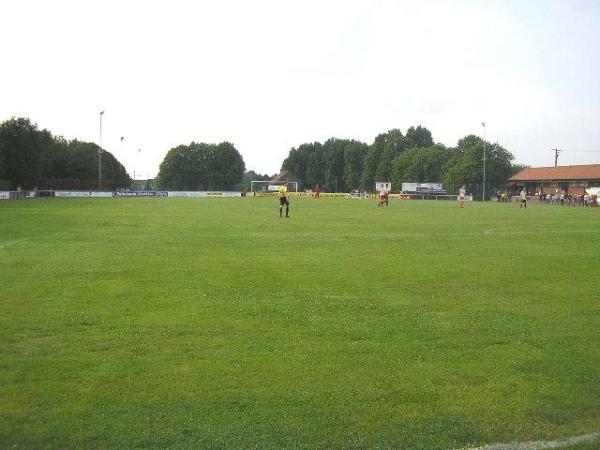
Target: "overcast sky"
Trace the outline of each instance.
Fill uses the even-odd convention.
[[[560,154],[560,164],[600,163],[600,1],[537,1],[319,0],[111,1],[22,0],[1,2],[0,122],[15,116],[25,116],[56,135],[94,142],[99,141],[99,112],[104,109],[102,145],[139,177],[154,176],[170,147],[191,142],[232,142],[241,153],[248,169],[271,174],[277,172],[291,147],[332,137],[357,139],[370,144],[379,132],[421,124],[431,130],[435,141],[451,146],[468,133],[483,135],[482,120],[487,123],[486,138],[509,149],[519,162],[535,166],[554,165],[554,147],[571,151]],[[126,136],[122,150],[119,137]]]

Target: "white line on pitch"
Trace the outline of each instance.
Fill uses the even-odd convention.
[[[538,450],[553,449],[580,444],[585,444],[600,441],[600,433],[593,433],[587,435],[563,438],[549,441],[535,441],[519,443],[501,444],[494,444],[478,447],[474,447],[461,450]]]

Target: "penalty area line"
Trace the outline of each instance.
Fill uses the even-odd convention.
[[[556,449],[569,446],[592,443],[600,440],[600,432],[574,437],[561,438],[549,441],[534,441],[519,443],[504,443],[493,444],[477,447],[471,447],[458,450],[537,450]]]

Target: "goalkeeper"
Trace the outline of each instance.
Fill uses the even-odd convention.
[[[280,203],[279,211],[280,213],[280,217],[282,217],[283,209],[283,205],[287,206],[285,212],[287,217],[289,218],[289,201],[287,195],[287,186],[285,185],[281,185],[278,190],[278,194]]]

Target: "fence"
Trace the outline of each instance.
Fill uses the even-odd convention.
[[[203,197],[242,197],[244,193],[237,191],[130,191],[126,190],[116,191],[76,191],[54,190],[36,190],[28,191],[25,190],[21,191],[0,191],[0,200],[5,199],[25,199],[54,197],[59,198],[101,198],[124,197]],[[389,199],[412,200],[456,200],[456,195],[426,194],[389,194]],[[377,198],[377,194],[356,192],[348,193],[322,192],[320,197],[327,198]],[[270,196],[274,196],[279,195],[275,192],[265,192],[259,191],[250,194],[255,197]],[[312,197],[313,193],[299,192],[290,192],[289,195],[296,196]],[[467,196],[466,201],[472,200],[472,196]]]

